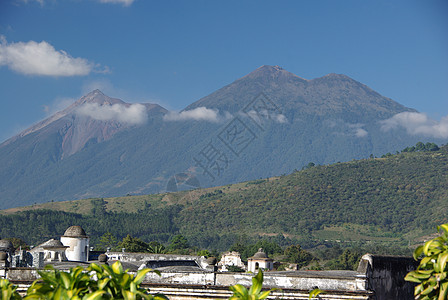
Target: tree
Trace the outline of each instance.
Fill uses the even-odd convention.
[[[5,240],[10,240],[13,245],[15,249],[19,249],[21,247],[22,250],[29,250],[30,248],[25,241],[19,238],[11,237],[13,238],[8,238]]]
[[[150,253],[161,254],[166,253],[166,249],[165,246],[160,243],[156,241],[151,241],[148,245],[148,252]]]
[[[118,242],[116,238],[112,233],[108,232],[101,236],[98,245],[97,243],[98,250],[107,250],[108,248],[112,249],[117,248],[117,246]]]
[[[197,255],[200,256],[210,257],[211,255],[211,254],[206,248],[205,250],[201,250],[197,252]]]
[[[424,151],[425,149],[425,144],[422,142],[418,142],[415,147],[416,150],[419,151]]]
[[[347,249],[339,256],[338,261],[341,267],[341,269],[348,270],[354,270],[357,268],[359,261],[362,256],[362,252],[358,249]]]
[[[120,248],[124,248],[129,252],[147,252],[148,248],[149,245],[143,241],[138,238],[133,237],[128,234],[125,238],[123,238],[122,242],[118,243]]]
[[[187,239],[182,235],[181,236],[180,234],[173,237],[169,246],[169,250],[171,251],[184,250],[189,248],[189,244]]]
[[[437,144],[428,142],[428,143],[425,144],[425,147],[426,151],[436,151],[440,150],[440,149]]]
[[[315,163],[311,162],[310,161],[307,165],[302,168],[302,170],[309,169],[315,166]]]
[[[287,260],[292,263],[296,263],[299,267],[307,266],[306,265],[313,260],[313,255],[308,252],[302,249],[300,245],[290,245],[292,246],[288,246],[283,253],[287,256]]]

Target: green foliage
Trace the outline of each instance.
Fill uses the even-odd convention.
[[[92,199],[91,202],[92,206],[91,213],[92,215],[100,218],[105,216],[107,212],[106,211],[106,203],[103,198],[99,199]]]
[[[414,259],[418,259],[422,256],[417,270],[409,272],[406,276],[405,280],[419,284],[415,288],[415,293],[416,299],[429,300],[440,300],[448,298],[448,232],[448,224],[444,224],[437,227],[437,231],[442,233],[440,237],[435,238],[416,248],[414,252]]]
[[[207,257],[211,256],[211,255],[210,251],[205,249],[206,250],[202,250],[198,251],[196,255],[201,256]]]
[[[168,248],[170,250],[168,251],[179,253],[183,251],[184,251],[190,247],[188,241],[184,236],[179,234],[180,235],[175,235],[172,239],[170,244]]]
[[[51,265],[45,267],[45,271],[38,271],[38,272],[42,279],[41,281],[36,280],[28,289],[26,299],[75,299],[73,300],[82,299],[90,293],[90,288],[92,284],[89,274],[85,273],[82,267],[71,268],[69,272],[65,272],[54,269]]]
[[[310,161],[307,165],[302,168],[302,170],[303,170],[309,169],[315,166],[315,163],[311,162]]]
[[[160,275],[159,271],[155,271],[146,268],[138,271],[135,276],[124,270],[120,262],[115,262],[112,266],[104,265],[100,265],[92,263],[86,270],[81,267],[71,268],[69,272],[60,271],[55,269],[51,266],[47,266],[44,271],[38,271],[42,279],[34,281],[32,285],[28,288],[27,293],[24,299],[28,300],[37,299],[35,300],[48,299],[57,300],[61,299],[84,300],[97,300],[112,299],[135,300],[145,299],[146,300],[167,300],[168,298],[161,294],[151,295],[147,290],[140,287],[141,284],[148,272],[155,272]],[[1,281],[2,291],[13,290],[16,289],[7,282]],[[15,298],[11,297],[7,298],[7,294],[2,295],[2,299],[22,299],[17,293]]]
[[[11,237],[12,238],[7,238],[7,240],[10,240],[13,245],[14,248],[17,249],[21,248],[23,250],[29,250],[30,248],[28,244],[23,240],[21,238]]]
[[[94,271],[97,278],[94,282],[96,290],[104,292],[103,298],[106,294],[108,299],[158,299],[168,299],[164,295],[158,294],[154,296],[150,295],[147,290],[140,287],[140,285],[144,279],[147,273],[153,271],[160,275],[160,273],[147,268],[138,271],[136,275],[134,276],[128,273],[128,270],[124,270],[120,262],[116,261],[112,266],[92,264],[89,266],[88,271]]]
[[[166,253],[167,251],[164,245],[156,241],[151,241],[148,245],[148,251],[149,253],[162,254]]]
[[[149,245],[140,239],[135,237],[133,237],[128,234],[118,245],[119,248],[125,248],[125,251],[130,252],[147,252],[148,250]]]
[[[21,299],[21,296],[16,292],[17,287],[13,285],[6,279],[1,279],[0,277],[0,289],[1,293],[0,295],[0,299],[5,300],[17,300]]]
[[[302,249],[300,245],[290,245],[292,246],[288,246],[285,250],[284,253],[287,257],[287,261],[292,263],[296,263],[298,266],[300,268],[307,265],[308,264],[313,260],[313,255],[310,253]]]
[[[82,226],[90,236],[92,245],[100,245],[100,239],[105,233],[110,232],[112,236],[120,240],[128,235],[146,240],[159,240],[165,242],[168,240],[169,236],[177,233],[178,229],[174,224],[174,217],[182,207],[176,205],[173,205],[161,208],[149,208],[135,213],[117,212],[107,212],[104,216],[85,215],[60,211],[46,210],[32,210],[20,212],[9,215],[0,215],[0,237],[16,237],[26,241],[30,245],[36,245],[47,239],[50,236],[56,236],[60,235],[70,226],[74,224],[78,224]],[[144,222],[137,222],[134,220],[144,220]]]
[[[318,299],[317,297],[321,294],[325,292],[323,291],[318,288],[317,288],[310,291],[309,295],[309,299]]]
[[[215,190],[214,192],[206,193],[200,196],[200,200],[201,199],[213,198],[214,196],[218,196],[223,193],[222,190]]]
[[[263,271],[259,270],[258,274],[252,278],[252,285],[249,290],[245,287],[240,284],[235,285],[230,287],[230,290],[234,293],[228,300],[256,300],[260,299],[261,300],[267,298],[272,291],[277,289],[271,289],[267,291],[262,292],[263,276]]]
[[[120,241],[129,234],[145,242],[156,241],[167,246],[173,237],[180,234],[187,239],[189,245],[194,245],[201,249],[216,249],[224,251],[242,242],[242,246],[237,249],[245,260],[252,255],[261,247],[270,255],[283,250],[270,250],[269,245],[258,245],[248,249],[247,245],[252,245],[263,240],[283,246],[298,244],[307,249],[339,240],[344,241],[341,245],[352,247],[348,242],[371,241],[372,246],[381,243],[388,245],[390,251],[406,246],[417,234],[424,235],[437,225],[448,222],[446,180],[448,172],[448,145],[436,151],[405,152],[385,158],[368,159],[324,166],[318,166],[274,179],[265,180],[256,184],[237,184],[220,187],[218,192],[198,190],[190,194],[183,192],[164,195],[169,201],[156,201],[133,213],[126,212],[126,201],[134,199],[123,197],[121,211],[96,212],[105,206],[101,199],[95,199],[95,215],[90,214],[84,215],[59,211],[43,210],[24,211],[0,216],[0,237],[14,236],[35,245],[53,236],[61,235],[72,224],[80,224],[90,236],[92,245],[98,245],[103,234],[109,232]],[[350,234],[344,238],[337,232],[331,237],[319,237],[318,233],[325,232],[332,228],[342,228]],[[201,199],[201,194],[214,194]],[[147,198],[142,198],[142,207]],[[188,248],[179,251],[189,252]],[[134,220],[146,220],[141,223]]]
[[[402,150],[402,152],[409,152],[428,151],[437,151],[440,149],[438,145],[437,144],[428,142],[425,144],[421,142],[419,142],[414,146],[408,147]]]
[[[358,266],[359,262],[360,259],[365,252],[364,252],[359,249],[353,248],[351,249],[346,249],[335,259],[334,259],[327,263],[327,267],[330,269],[345,270],[356,270]]]
[[[108,249],[109,248],[112,250],[116,249],[118,245],[118,242],[116,238],[112,233],[108,232],[107,232],[101,236],[97,245],[98,250],[102,250],[104,251]]]

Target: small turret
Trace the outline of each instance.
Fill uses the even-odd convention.
[[[89,253],[89,238],[86,234],[84,230],[81,226],[71,226],[66,230],[64,234],[61,238],[61,242],[64,246],[68,246],[65,252],[67,259],[71,261],[80,261],[84,262],[88,261]]]

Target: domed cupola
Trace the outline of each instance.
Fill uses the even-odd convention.
[[[65,246],[69,246],[65,251],[66,256],[69,261],[80,261],[84,262],[88,261],[89,253],[89,238],[84,230],[81,226],[70,226],[65,232],[61,239],[61,243]]]

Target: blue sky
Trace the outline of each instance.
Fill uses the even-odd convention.
[[[404,105],[425,113],[437,123],[448,115],[448,0],[366,1],[359,0],[323,1],[231,1],[69,0],[1,0],[0,5],[0,142],[67,105],[93,89],[98,88],[108,95],[129,102],[156,102],[169,109],[178,110],[263,65],[279,65],[285,69],[304,78],[311,79],[331,73],[345,74]]]

